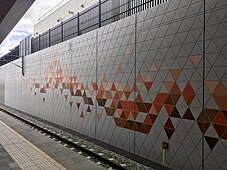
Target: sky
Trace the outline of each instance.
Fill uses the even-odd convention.
[[[63,0],[36,0],[30,8],[21,19],[14,28],[5,39],[1,45],[0,46],[0,57],[5,54],[9,52],[9,49],[12,49],[18,45],[20,41],[29,35],[33,33],[33,26],[38,22],[38,18],[39,18]]]

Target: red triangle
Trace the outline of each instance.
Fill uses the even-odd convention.
[[[114,83],[113,82],[111,89],[111,91],[116,91],[116,88]]]
[[[137,96],[136,101],[139,102],[143,102],[143,100],[140,94],[140,92]]]
[[[79,110],[80,104],[80,103],[77,103],[77,107]]]
[[[126,99],[128,99],[131,93],[130,91],[125,91],[124,93],[126,97]]]
[[[91,112],[90,106],[88,106],[87,111],[87,112]]]
[[[187,103],[188,106],[190,106],[195,96],[196,95],[183,95],[184,98],[186,103]]]
[[[148,92],[150,91],[152,84],[152,82],[144,82],[145,85]]]
[[[155,109],[157,113],[160,113],[161,109],[162,109],[163,105],[159,104],[154,104]]]
[[[84,118],[84,116],[83,112],[81,112],[80,117],[80,118]]]
[[[181,94],[181,92],[177,84],[178,83],[174,83],[174,85],[173,85],[171,90],[170,93],[177,94]]]
[[[165,105],[165,108],[167,112],[169,115],[170,117],[174,109],[174,105]]]
[[[144,124],[151,125],[152,125],[152,121],[149,115],[147,115],[144,121]]]
[[[98,86],[97,83],[92,83],[93,89],[94,90],[98,90]]]
[[[164,126],[164,127],[170,129],[175,129],[170,118],[169,117]]]
[[[195,95],[195,93],[190,83],[188,83],[184,89],[183,94],[190,95]]]
[[[68,97],[68,95],[64,95],[65,99],[66,101]]]
[[[227,126],[227,120],[226,120],[224,115],[223,112],[220,111],[214,120],[214,123]]]

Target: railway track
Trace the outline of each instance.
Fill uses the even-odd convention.
[[[104,154],[100,153],[95,153],[93,149],[89,149],[85,146],[83,145],[79,145],[79,143],[74,141],[73,140],[68,138],[57,133],[52,130],[48,129],[45,127],[38,125],[33,122],[22,117],[4,108],[0,107],[0,110],[18,120],[22,122],[27,125],[43,134],[67,147],[71,148],[71,150],[72,150],[80,154],[81,154],[89,159],[90,159],[100,165],[108,169],[125,170],[127,170],[128,169],[126,165],[117,163],[114,159],[108,158],[105,157]]]

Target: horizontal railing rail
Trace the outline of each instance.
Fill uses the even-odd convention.
[[[58,25],[35,37],[31,38],[31,53],[33,53],[59,43],[81,35],[101,27],[117,21],[139,12],[153,7],[168,1],[169,0],[100,0],[88,8],[79,13],[75,16],[73,16],[67,20],[58,24]],[[10,56],[11,52],[3,56],[4,57]],[[0,61],[0,65],[4,65],[2,61]],[[22,49],[25,50],[27,49]]]

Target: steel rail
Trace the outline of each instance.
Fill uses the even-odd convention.
[[[43,132],[44,133],[53,137],[57,140],[62,142],[65,144],[66,144],[71,147],[75,148],[75,149],[80,151],[91,157],[92,157],[109,166],[114,169],[121,170],[127,170],[127,168],[120,165],[108,159],[107,159],[101,155],[97,154],[96,153],[77,144],[72,141],[67,140],[69,139],[63,138],[63,137],[56,134],[45,128],[38,125],[33,122],[22,117],[4,108],[0,107],[0,110],[17,119],[33,127],[38,130]]]

